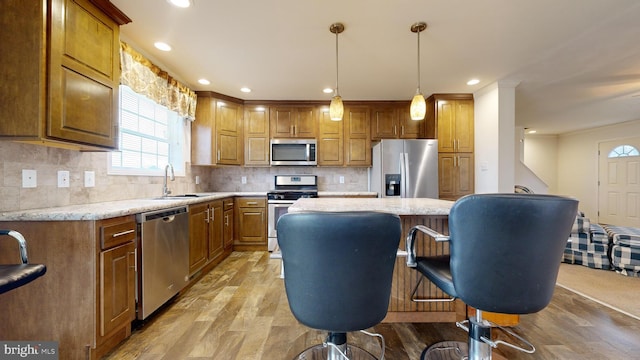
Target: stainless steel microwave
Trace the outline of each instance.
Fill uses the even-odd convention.
[[[284,165],[295,166],[313,166],[317,165],[317,159],[316,155],[317,144],[315,139],[272,139],[270,142],[270,164],[280,166]]]

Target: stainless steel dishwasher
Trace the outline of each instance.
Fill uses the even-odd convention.
[[[138,295],[137,318],[142,320],[146,318],[186,286],[189,279],[189,237],[188,206],[181,206],[162,210],[144,213],[137,215],[137,220],[139,224],[141,237],[140,246],[140,268],[138,276]]]

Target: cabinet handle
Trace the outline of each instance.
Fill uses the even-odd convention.
[[[227,215],[225,215],[225,226],[229,226],[229,216]]]
[[[220,151],[218,148],[217,153],[217,160],[220,161]]]
[[[125,235],[135,232],[135,230],[133,229],[125,231],[112,234],[112,238],[114,238]]]
[[[132,268],[137,272],[137,249],[134,249],[134,251],[129,253],[130,256],[133,255],[134,259]]]
[[[396,135],[397,135],[397,128],[395,124],[393,127],[393,134]]]
[[[208,209],[204,212],[206,213],[205,222],[209,223],[210,215],[210,209]]]
[[[253,201],[245,203],[248,205],[257,205],[257,202]]]
[[[405,131],[404,126],[401,126],[401,136],[404,136],[405,135]]]

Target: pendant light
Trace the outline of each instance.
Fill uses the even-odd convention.
[[[329,109],[330,119],[334,121],[341,121],[343,117],[344,112],[344,108],[341,96],[339,95],[338,80],[338,34],[344,32],[344,25],[341,23],[335,23],[330,26],[329,30],[336,35],[336,85],[334,95],[331,101]]]
[[[411,25],[411,32],[417,33],[417,60],[418,80],[416,93],[413,98],[410,107],[410,115],[412,120],[423,120],[425,116],[426,112],[426,102],[420,88],[420,33],[426,29],[427,25],[425,22],[419,22]]]

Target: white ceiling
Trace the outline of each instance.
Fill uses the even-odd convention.
[[[343,22],[345,30],[339,37],[339,87],[343,100],[409,100],[415,93],[417,81],[417,36],[409,30],[416,21],[425,21],[429,27],[420,35],[422,92],[426,95],[434,93],[472,93],[500,81],[519,82],[516,91],[516,125],[537,130],[539,134],[557,134],[575,130],[640,119],[640,0],[246,0],[195,0],[195,5],[187,9],[175,8],[165,0],[110,0],[134,21],[121,27],[121,37],[195,90],[209,90],[246,100],[329,100],[332,95],[321,93],[324,87],[335,87],[335,35],[328,30],[333,22]],[[165,41],[173,47],[173,52],[164,53],[153,48],[154,41]],[[208,78],[212,85],[204,86],[196,83],[199,78]],[[470,78],[479,78],[480,84],[473,86],[465,85]],[[244,85],[254,90],[249,95],[239,91]]]

